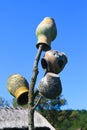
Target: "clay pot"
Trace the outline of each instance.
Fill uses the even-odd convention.
[[[45,71],[50,72],[56,73],[57,74],[61,72],[65,66],[67,62],[67,57],[66,56],[63,52],[59,52],[54,50],[50,50],[46,52],[44,56],[45,57],[41,59],[41,64],[44,70],[45,68]]]
[[[29,85],[26,79],[22,76],[18,74],[14,74],[10,76],[9,75],[7,82],[7,88],[8,90],[11,94],[12,95],[16,98],[19,105],[24,105],[28,103],[28,97]]]
[[[38,85],[38,89],[39,93],[45,97],[46,98],[50,99],[54,99],[61,94],[62,90],[61,80],[60,79],[57,74],[51,73],[47,73],[40,81]]]
[[[43,46],[43,50],[46,51],[52,48],[51,47],[50,45],[52,40],[53,41],[56,37],[57,33],[56,25],[54,19],[49,17],[45,17],[41,23],[37,26],[36,31],[36,35],[38,39],[38,41],[36,45],[37,48],[40,47],[38,46],[42,44]]]

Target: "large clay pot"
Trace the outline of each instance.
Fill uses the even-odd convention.
[[[51,73],[47,73],[40,81],[38,85],[38,90],[40,94],[49,99],[54,99],[61,94],[62,90],[61,80],[60,79],[57,74]]]
[[[54,19],[49,17],[45,17],[42,22],[38,25],[36,31],[36,35],[38,39],[38,41],[36,45],[37,49],[39,46],[40,45],[42,44],[43,46],[43,50],[46,51],[52,48],[51,47],[50,45],[52,40],[53,41],[56,37],[57,33],[56,25]]]
[[[41,63],[43,68],[44,69],[48,72],[52,72],[57,74],[61,72],[65,66],[67,62],[67,58],[65,54],[66,53],[56,51],[54,50],[50,50],[46,52],[44,56],[45,57],[41,59]]]
[[[28,97],[29,85],[26,79],[22,76],[18,74],[14,74],[10,76],[9,75],[7,82],[7,87],[9,92],[16,98],[19,105],[24,105],[28,103]]]

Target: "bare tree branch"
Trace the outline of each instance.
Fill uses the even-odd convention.
[[[39,47],[34,63],[33,72],[30,84],[29,89],[28,102],[28,122],[29,130],[34,130],[34,108],[33,110],[34,104],[34,87],[36,82],[37,76],[39,72],[38,71],[38,64],[42,50],[43,45],[39,45]]]
[[[34,106],[33,108],[35,111],[36,108],[39,104],[41,100],[42,97],[41,94],[38,100]]]

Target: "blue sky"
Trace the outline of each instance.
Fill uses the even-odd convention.
[[[68,104],[62,108],[67,109],[87,109],[87,56],[87,1],[85,0],[53,0],[55,1],[47,0],[42,1],[40,0],[35,1],[33,0],[29,0],[31,1],[25,0],[1,0],[0,3],[0,95],[4,98],[9,101],[13,98],[9,93],[6,87],[6,84],[8,76],[15,73],[18,73],[22,75],[30,82],[34,60],[37,52],[36,44],[37,42],[37,38],[35,32],[37,26],[44,18],[48,16],[54,18],[57,26],[58,34],[55,40],[52,42],[51,47],[54,50],[62,51],[65,52],[68,58],[68,63],[64,69],[59,75],[61,79],[63,91],[62,92],[63,97],[67,100]],[[39,74],[37,79],[36,86],[37,88],[38,81],[43,77],[44,73],[43,69],[42,68],[40,63],[39,66]],[[41,56],[42,58],[44,52],[43,52]]]

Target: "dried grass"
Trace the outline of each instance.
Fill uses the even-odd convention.
[[[3,107],[5,108],[1,107],[0,108],[0,129],[9,128],[16,128],[14,127],[19,128],[27,128],[28,126],[28,110],[26,109],[21,108],[17,107],[19,108],[15,108]],[[47,127],[51,129],[49,130],[55,130],[49,122],[40,114],[36,111],[35,112],[34,120],[35,124],[35,127]]]

